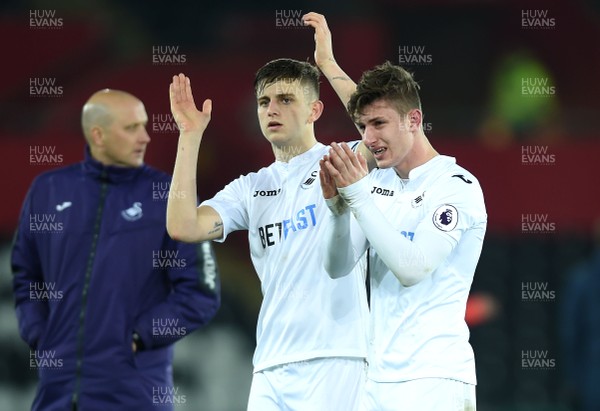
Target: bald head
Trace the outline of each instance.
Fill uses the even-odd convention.
[[[96,92],[90,97],[83,107],[81,121],[83,132],[88,144],[92,145],[91,136],[91,130],[96,126],[104,128],[109,127],[115,117],[115,111],[127,104],[142,104],[138,98],[127,92],[119,90],[105,89]]]
[[[85,104],[82,111],[82,129],[89,147],[91,156],[102,164],[126,167],[138,167],[142,165],[147,144],[151,141],[146,130],[148,119],[143,103],[136,97],[124,91],[106,89],[94,93]]]

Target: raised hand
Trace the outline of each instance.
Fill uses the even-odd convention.
[[[335,182],[336,186],[340,188],[348,186],[356,182],[364,177],[368,174],[367,162],[360,152],[356,154],[350,149],[346,143],[337,144],[332,142],[328,160],[323,162],[325,167]]]
[[[338,194],[336,185],[334,181],[325,164],[326,162],[330,161],[327,155],[319,162],[320,168],[319,174],[322,192],[325,199],[329,199],[334,197]]]
[[[332,42],[332,36],[327,24],[325,17],[323,15],[313,12],[309,12],[302,17],[304,22],[315,29],[314,40],[315,38],[315,49],[314,56],[316,65],[323,70],[323,67],[331,63],[336,64],[333,53]]]
[[[356,85],[337,63],[334,57],[332,45],[332,35],[326,21],[325,16],[313,12],[309,12],[302,17],[305,24],[314,28],[315,32],[314,36],[315,42],[315,51],[314,55],[317,66],[328,80],[343,104],[346,108],[352,94],[356,89]]]
[[[201,135],[204,131],[210,121],[212,108],[212,102],[209,98],[205,100],[202,107],[202,111],[198,110],[193,98],[190,79],[182,73],[173,77],[173,80],[169,87],[170,105],[174,120],[178,126],[181,134],[187,134],[191,133]]]

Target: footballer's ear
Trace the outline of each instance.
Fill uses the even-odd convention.
[[[423,118],[421,110],[417,109],[413,109],[408,112],[408,116],[410,127],[410,131],[415,131],[419,129],[421,127]]]
[[[324,103],[320,100],[316,100],[311,103],[311,112],[309,118],[307,119],[307,123],[313,123],[317,121],[320,117],[322,113],[324,108]]]

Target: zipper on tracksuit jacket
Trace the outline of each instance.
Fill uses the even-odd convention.
[[[87,304],[88,291],[91,275],[93,268],[100,231],[101,221],[105,203],[108,186],[108,182],[106,179],[106,172],[104,169],[100,177],[102,182],[99,202],[94,223],[91,248],[87,262],[81,299],[81,307],[79,317],[79,324],[77,338],[76,372],[75,381],[75,385],[72,397],[72,410],[77,411],[79,398],[84,347],[84,326]]]

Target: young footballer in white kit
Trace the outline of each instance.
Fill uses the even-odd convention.
[[[255,172],[239,177],[198,207],[195,201],[198,152],[203,135],[210,119],[212,104],[210,100],[205,101],[200,112],[195,106],[189,79],[182,74],[174,77],[170,88],[171,110],[180,129],[180,134],[171,190],[194,194],[169,196],[166,227],[173,238],[188,242],[210,240],[222,241],[234,230],[247,230],[252,261],[260,279],[263,296],[257,327],[257,345],[253,359],[254,371],[248,404],[249,411],[293,410],[302,411],[347,411],[357,409],[364,382],[364,359],[367,350],[366,333],[368,310],[364,284],[365,266],[358,263],[349,275],[340,280],[332,280],[325,271],[320,246],[329,212],[322,196],[318,174],[320,161],[329,149],[315,139],[314,124],[323,112],[323,105],[319,98],[318,69],[308,63],[287,59],[278,59],[268,63],[257,72],[255,86],[259,124],[275,155],[275,162]]]
[[[417,84],[410,73],[400,67],[387,63],[364,73],[348,104],[348,111],[362,133],[362,141],[374,155],[378,168],[369,174],[364,159],[350,150],[346,144],[333,144],[330,153],[322,160],[321,175],[323,191],[332,210],[330,229],[326,230],[325,244],[327,248],[326,268],[332,278],[344,279],[369,246],[371,310],[367,380],[362,405],[363,410],[475,411],[475,367],[473,351],[468,341],[469,331],[464,319],[467,299],[484,238],[487,219],[482,191],[476,177],[456,164],[454,158],[441,155],[432,147],[422,130],[423,117]],[[331,36],[323,15],[310,13],[303,17],[315,30],[317,64],[335,88],[343,82],[345,88],[352,82],[335,62],[331,46]]]

